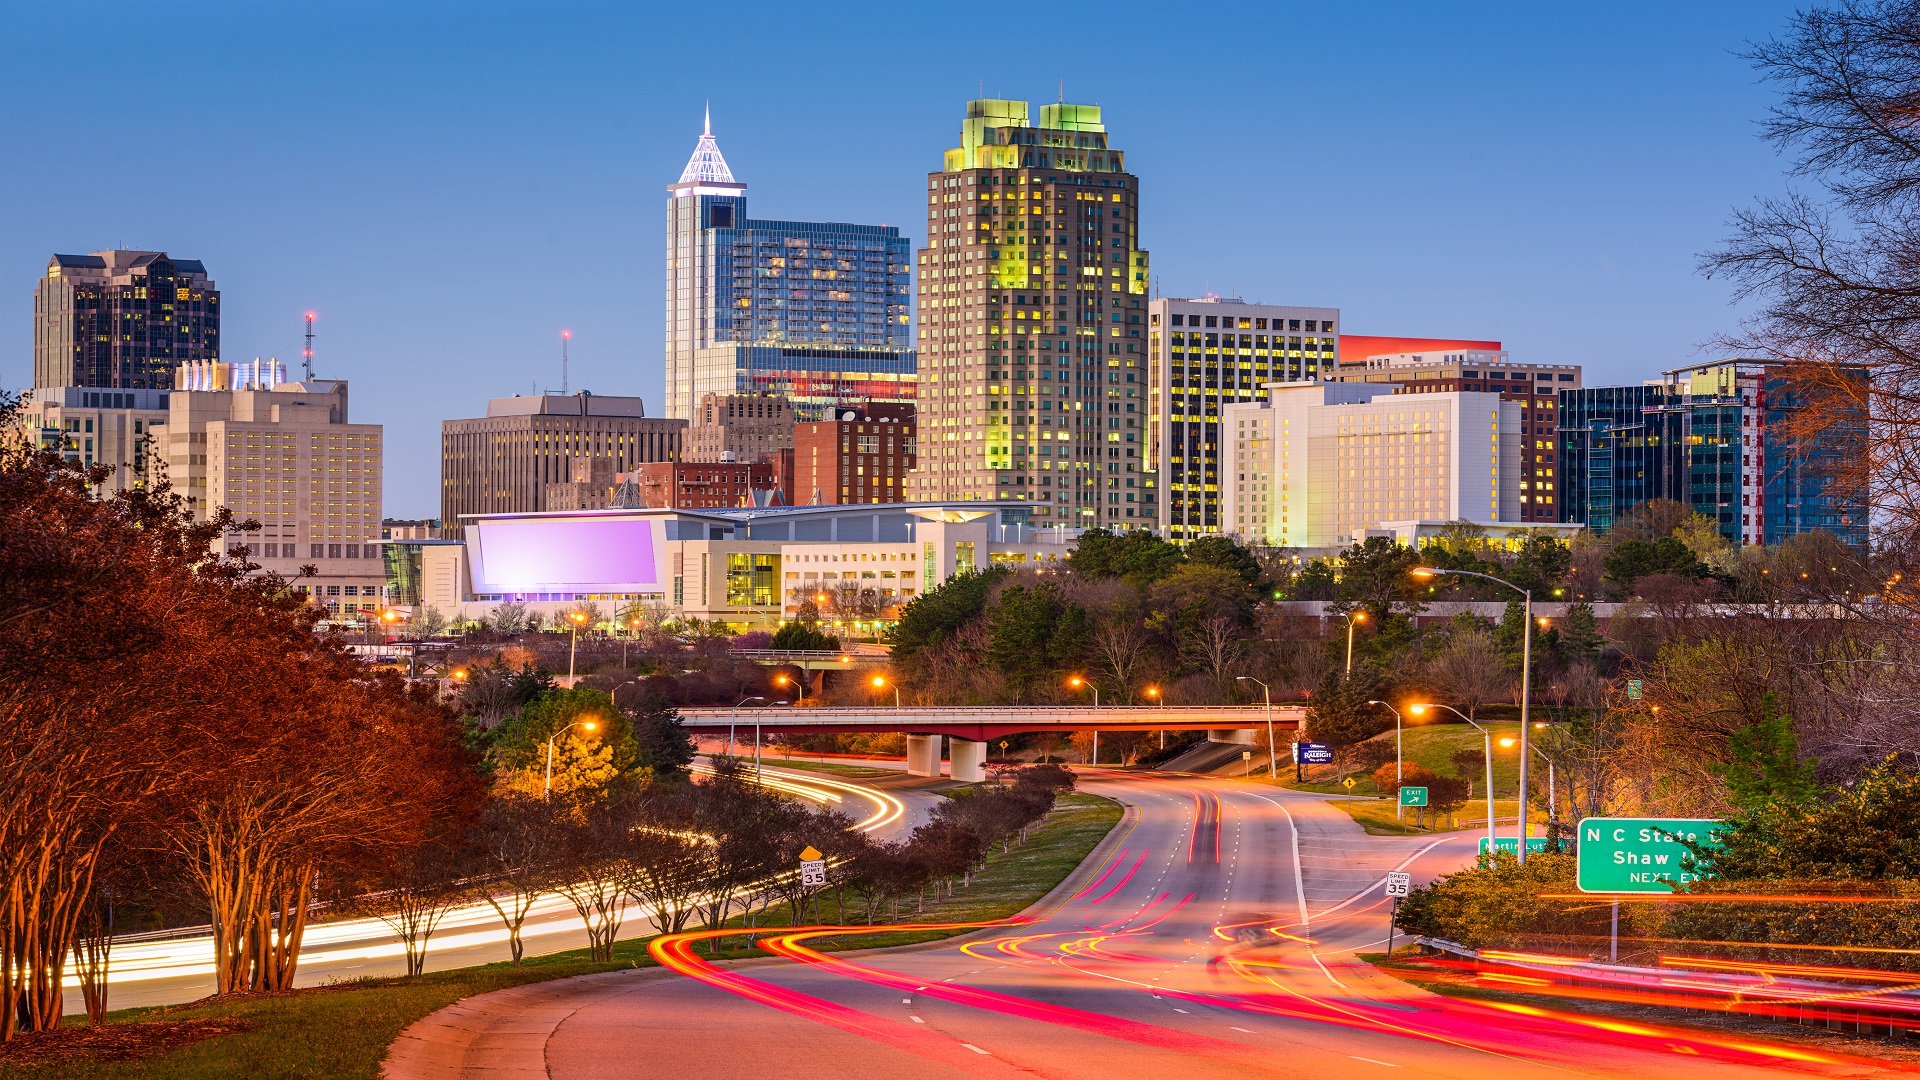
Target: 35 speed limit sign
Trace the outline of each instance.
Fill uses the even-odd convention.
[[[1390,897],[1405,897],[1409,895],[1410,891],[1411,874],[1409,872],[1391,871],[1386,874],[1385,894]]]

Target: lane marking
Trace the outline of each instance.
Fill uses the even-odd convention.
[[[910,1020],[915,1023],[925,1024],[924,1020],[918,1016],[910,1015]]]
[[[972,1044],[968,1043],[961,1043],[961,1045],[974,1052],[982,1055],[991,1056],[990,1052]]]
[[[1356,1055],[1348,1055],[1352,1059],[1367,1062],[1388,1067],[1402,1067],[1394,1063],[1390,1063]]]
[[[1231,1029],[1237,1031],[1245,1033],[1256,1033],[1252,1031],[1253,1030],[1237,1027],[1231,1027]]]

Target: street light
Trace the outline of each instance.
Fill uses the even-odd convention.
[[[1365,622],[1367,614],[1363,611],[1347,612],[1346,618],[1348,626],[1345,673],[1350,678],[1353,655],[1354,635],[1356,624]]]
[[[883,689],[888,685],[887,680],[882,676],[876,675],[871,678],[871,684],[875,690]],[[900,692],[898,686],[894,684],[893,689],[896,702],[896,708],[901,708]]]
[[[1556,836],[1555,827],[1557,820],[1557,795],[1554,760],[1546,753],[1535,746],[1530,748],[1545,760],[1549,769],[1549,837]],[[1502,747],[1510,747],[1517,741],[1511,737],[1504,737],[1499,741]],[[1538,726],[1546,727],[1545,723]]]
[[[549,799],[550,793],[555,739],[560,735],[577,726],[588,732],[596,731],[597,726],[594,721],[575,721],[550,735],[546,743],[546,758],[545,777],[543,785],[543,801]]]
[[[730,713],[728,752],[728,758],[734,757],[735,731],[738,708],[749,702],[758,701],[765,703],[766,699],[760,696],[749,696],[736,703]],[[758,759],[758,729],[756,721],[756,766]]]
[[[1095,710],[1099,709],[1099,692],[1097,686],[1077,675],[1069,679],[1069,685],[1075,688],[1086,686],[1090,687],[1093,693]],[[1097,765],[1098,749],[1098,731],[1097,727],[1093,730],[1092,743],[1091,765]]]
[[[1257,679],[1245,676],[1237,676],[1235,681],[1248,681],[1256,683],[1262,687],[1265,706],[1266,723],[1269,740],[1268,750],[1270,779],[1277,779],[1277,755],[1275,751],[1274,733],[1271,708],[1270,689],[1267,684]]]
[[[1484,753],[1486,778],[1486,796],[1488,823],[1489,854],[1497,848],[1495,823],[1492,760],[1492,738],[1489,730],[1458,710],[1446,705],[1428,704],[1409,705],[1409,711],[1416,716],[1422,715],[1428,709],[1441,708],[1453,713],[1482,732],[1485,745]]]
[[[575,657],[577,650],[577,635],[579,627],[585,623],[587,617],[584,612],[575,611],[567,613],[567,617],[571,625],[570,629],[571,637],[569,663],[569,686],[572,687],[575,676]]]
[[[1396,781],[1403,780],[1402,727],[1402,715],[1387,702],[1376,700],[1371,700],[1366,704],[1379,706],[1388,708],[1394,714],[1396,722]],[[1404,814],[1404,806],[1396,805],[1396,820],[1403,820]]]
[[[1153,699],[1156,706],[1164,707],[1164,700],[1158,687],[1154,686],[1147,686],[1144,691],[1146,695]],[[1165,729],[1159,731],[1159,747],[1162,751],[1166,748]]]
[[[628,620],[629,636],[622,638],[622,670],[626,670],[628,658],[628,646],[632,638],[633,633],[641,623],[641,619],[633,618]]]
[[[1444,574],[1474,577],[1497,583],[1521,594],[1524,602],[1522,705],[1520,742],[1522,749],[1519,766],[1519,793],[1517,815],[1519,841],[1517,851],[1519,863],[1524,866],[1526,859],[1526,838],[1528,834],[1528,746],[1531,661],[1531,641],[1534,631],[1534,618],[1531,611],[1531,592],[1503,579],[1478,572],[1450,569],[1416,568],[1411,571],[1413,577],[1425,579]]]

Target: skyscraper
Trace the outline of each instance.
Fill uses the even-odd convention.
[[[175,367],[184,362],[218,359],[219,351],[219,294],[199,260],[173,259],[161,252],[111,250],[85,255],[54,255],[35,290],[34,387],[78,387],[94,389],[171,389]]]
[[[848,399],[913,402],[916,363],[910,331],[910,243],[895,227],[747,219],[745,184],[736,181],[712,136],[710,119],[679,181],[668,187],[666,273],[666,416],[690,421],[702,395],[772,393],[788,397],[801,420],[826,419],[834,405]]]
[[[918,473],[909,481],[909,497],[919,500],[974,499],[1029,503],[1032,524],[1150,526],[1153,473],[1146,463],[1147,355],[1144,335],[1149,257],[1139,246],[1137,178],[1126,172],[1122,152],[1111,148],[1098,106],[1043,104],[1038,125],[1031,124],[1026,101],[969,101],[958,147],[946,151],[943,169],[927,176],[929,244],[919,252],[919,339],[925,368],[920,377]]]
[[[1227,404],[1264,400],[1266,386],[1275,382],[1315,382],[1338,365],[1337,308],[1262,305],[1210,296],[1199,298],[1157,298],[1149,304],[1150,400],[1147,452],[1148,470],[1160,480],[1147,515],[1173,540],[1187,540],[1222,531],[1227,522],[1222,499],[1232,437],[1222,430],[1222,410]]]

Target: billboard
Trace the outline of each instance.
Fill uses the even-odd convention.
[[[590,516],[569,515],[563,518],[521,517],[471,519],[465,530],[475,594],[563,592],[572,593],[664,592],[665,524],[664,517]]]

